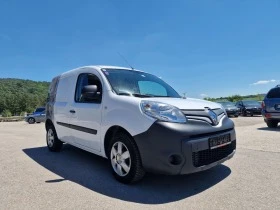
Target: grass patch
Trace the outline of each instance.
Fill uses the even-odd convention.
[[[24,117],[22,116],[15,116],[11,117],[0,117],[0,122],[10,122],[23,121],[24,119]]]

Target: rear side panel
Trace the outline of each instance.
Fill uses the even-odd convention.
[[[68,143],[72,143],[73,139],[72,131],[73,130],[68,127],[62,126],[63,123],[68,124],[70,120],[71,115],[70,110],[70,104],[73,100],[75,89],[74,91],[75,87],[76,78],[75,74],[71,74],[67,75],[62,75],[60,78],[58,86],[56,95],[55,102],[53,105],[53,110],[54,116],[52,120],[55,126],[56,131],[59,139],[63,141]],[[60,121],[60,124],[56,123]]]
[[[46,109],[46,119],[53,121],[54,115],[54,105],[56,98],[57,89],[60,78],[60,76],[54,77],[50,85],[48,95]]]

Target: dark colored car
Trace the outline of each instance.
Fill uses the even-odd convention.
[[[261,115],[262,108],[260,103],[258,101],[252,100],[241,100],[243,101],[238,101],[236,104],[236,106],[240,109],[240,113],[244,116],[251,115],[249,116],[257,115]]]
[[[264,99],[264,100],[262,104],[262,115],[264,118],[265,122],[266,122],[268,127],[272,128],[276,128],[277,127],[279,122],[280,122],[280,85],[279,85],[270,90]]]
[[[227,101],[223,101],[221,102],[217,102],[219,103],[223,106],[226,111],[228,116],[233,116],[238,117],[240,113],[239,108],[236,107],[235,103]]]

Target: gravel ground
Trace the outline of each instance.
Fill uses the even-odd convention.
[[[65,145],[61,153],[50,153],[45,146],[45,135],[44,124],[29,125],[23,122],[0,123],[0,209],[216,209],[280,209],[280,127],[276,129],[268,129],[260,116],[234,118],[238,140],[237,145],[237,152],[234,158],[219,166],[207,171],[196,174],[180,176],[164,176],[148,174],[142,182],[136,185],[126,186],[115,181],[111,175],[106,160],[94,155],[75,148],[69,145]]]

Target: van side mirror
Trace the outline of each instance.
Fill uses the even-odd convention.
[[[95,85],[86,85],[88,86],[84,86],[82,90],[81,102],[100,102],[101,93],[99,92],[98,91],[98,87]]]

